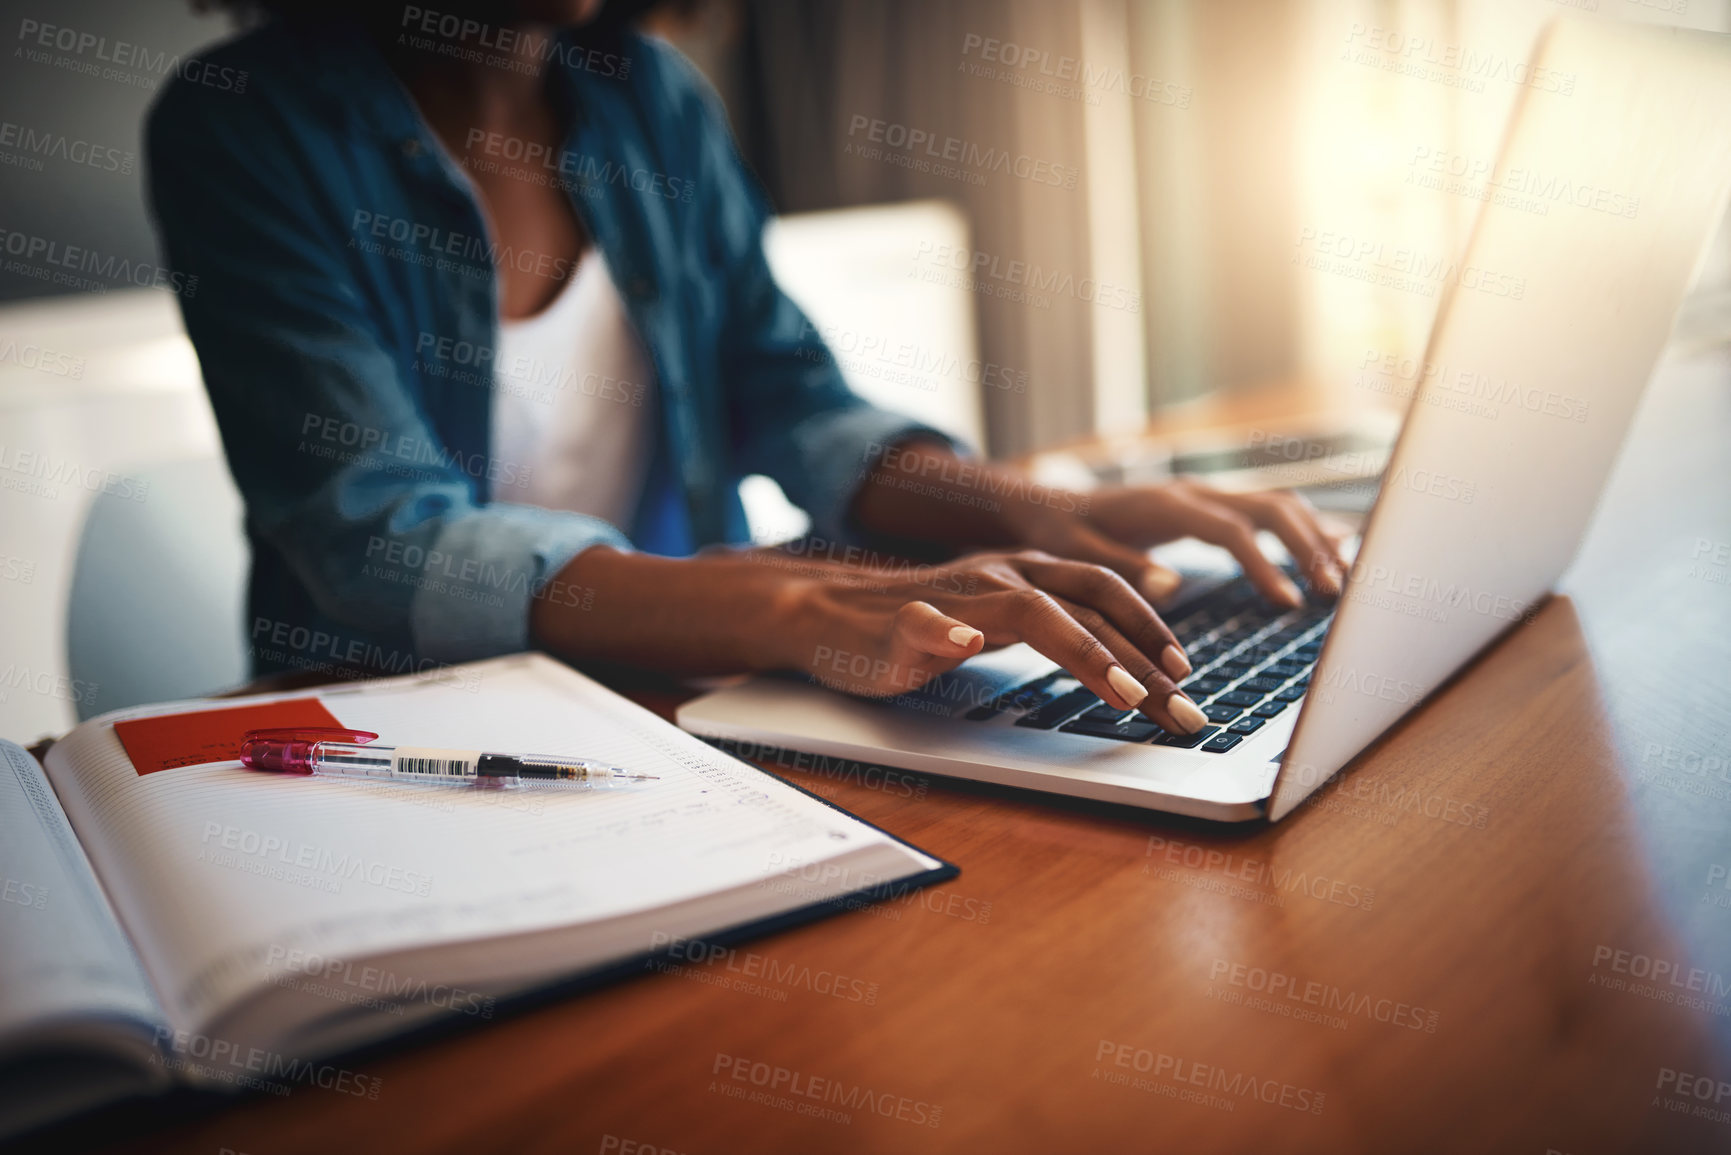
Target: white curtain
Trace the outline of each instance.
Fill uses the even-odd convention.
[[[740,48],[731,103],[743,140],[782,210],[797,211],[924,197],[953,199],[973,222],[973,257],[988,272],[973,283],[983,357],[1027,374],[1027,392],[986,391],[990,450],[1007,455],[1134,426],[1161,407],[1206,393],[1308,383],[1370,406],[1400,401],[1350,386],[1372,353],[1417,354],[1442,294],[1424,275],[1387,285],[1365,274],[1393,261],[1431,268],[1456,258],[1479,201],[1425,180],[1430,165],[1492,164],[1519,86],[1507,78],[1524,63],[1543,23],[1556,16],[1731,28],[1731,0],[1692,0],[1682,9],[1631,0],[830,0],[737,0]],[[921,171],[852,148],[895,128],[1076,173],[1074,188],[962,164],[961,175]],[[1716,242],[1692,308],[1716,334],[1731,302],[1731,231]],[[1313,260],[1328,250],[1348,252],[1346,260]]]

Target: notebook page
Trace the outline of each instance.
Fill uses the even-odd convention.
[[[11,1042],[35,1035],[70,1018],[135,1024],[129,1034],[149,1038],[162,1016],[144,976],[103,895],[60,806],[34,758],[13,743],[0,741],[0,1053],[9,1050]]]
[[[177,1027],[202,1023],[261,983],[293,951],[347,958],[444,942],[528,932],[667,905],[778,877],[794,864],[819,863],[893,839],[713,749],[548,657],[523,655],[459,668],[460,674],[363,683],[316,693],[343,725],[377,731],[383,743],[584,756],[661,776],[658,781],[611,789],[488,790],[277,776],[222,763],[136,775],[112,729],[117,718],[192,709],[189,703],[120,712],[83,724],[50,752],[49,772]]]

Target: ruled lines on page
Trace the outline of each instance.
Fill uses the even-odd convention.
[[[49,766],[71,816],[176,1021],[196,1021],[232,1002],[261,981],[271,953],[297,948],[344,956],[538,930],[672,904],[767,879],[789,862],[817,862],[890,841],[886,835],[714,750],[546,657],[526,656],[479,664],[481,691],[471,694],[449,679],[393,679],[319,694],[343,725],[377,731],[382,742],[588,757],[661,777],[621,788],[490,790],[272,776],[227,762],[137,775],[112,731],[113,716],[85,724],[55,748]]]

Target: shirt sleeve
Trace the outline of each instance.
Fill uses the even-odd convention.
[[[762,234],[770,215],[766,197],[739,155],[716,94],[691,65],[670,48],[661,46],[668,68],[685,89],[686,123],[696,138],[689,146],[701,160],[702,185],[728,279],[728,316],[720,366],[727,397],[733,453],[742,472],[768,475],[811,517],[816,533],[845,542],[860,536],[848,517],[856,493],[888,448],[918,437],[962,450],[956,439],[917,419],[872,405],[847,387],[834,356],[808,318],[775,282],[763,249]]]
[[[405,637],[421,657],[447,663],[527,649],[530,600],[581,550],[597,544],[630,548],[620,530],[592,516],[479,500],[477,476],[447,453],[386,338],[389,312],[348,251],[347,212],[308,172],[331,161],[257,91],[244,97],[172,82],[150,115],[147,148],[151,202],[168,264],[189,279],[179,301],[253,534],[280,553],[321,612],[337,622]],[[485,575],[483,582],[418,580],[414,574],[452,571]]]

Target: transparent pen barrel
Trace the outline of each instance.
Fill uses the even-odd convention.
[[[393,778],[393,748],[334,742],[320,742],[314,747],[315,772],[321,775],[360,778]]]

